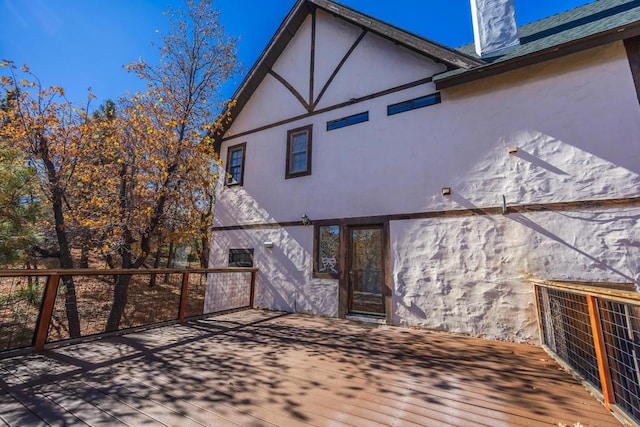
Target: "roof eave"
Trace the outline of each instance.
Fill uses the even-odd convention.
[[[507,60],[469,69],[463,73],[441,78],[434,76],[434,82],[438,90],[444,89],[475,81],[546,61],[589,49],[640,35],[640,20],[632,23],[558,45]]]

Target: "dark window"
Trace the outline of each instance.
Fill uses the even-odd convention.
[[[329,131],[356,124],[369,121],[369,111],[335,120],[327,122],[327,131]]]
[[[286,178],[292,178],[311,174],[312,133],[312,125],[288,131],[286,170]]]
[[[228,148],[227,161],[227,174],[226,185],[230,186],[233,185],[243,185],[244,167],[245,161],[246,143],[242,143]]]
[[[417,98],[388,106],[387,109],[388,115],[392,115],[397,114],[416,109],[438,104],[441,102],[441,98],[440,93],[435,93],[423,97]]]
[[[228,267],[253,267],[253,259],[254,249],[229,249],[229,260]]]
[[[340,225],[326,225],[324,226],[316,226],[315,234],[314,269],[314,277],[338,278],[339,274],[339,261],[340,239]]]

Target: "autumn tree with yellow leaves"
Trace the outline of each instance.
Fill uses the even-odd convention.
[[[20,96],[5,115],[9,125],[2,127],[0,141],[9,141],[38,162],[38,175],[47,188],[60,250],[61,268],[74,268],[71,253],[72,239],[79,245],[87,245],[113,268],[140,268],[146,264],[168,236],[177,234],[183,240],[199,241],[202,246],[198,251],[203,261],[208,255],[208,234],[211,230],[213,195],[219,160],[208,137],[228,118],[216,115],[224,106],[219,91],[224,82],[236,72],[235,41],[225,34],[212,0],[188,1],[186,8],[167,12],[172,30],[162,38],[160,61],[151,65],[142,59],[126,67],[146,82],[147,90],[128,98],[105,104],[91,116],[87,106],[76,109],[63,99],[63,89],[55,87],[42,89],[28,69],[23,70],[31,79],[19,80],[12,62],[3,61],[11,70],[10,76],[2,76],[2,88]],[[118,275],[114,284],[113,303],[106,326],[107,332],[118,329],[126,304],[131,275]],[[73,282],[65,282],[70,302],[75,298]],[[67,310],[72,336],[77,332],[71,327],[78,315]]]

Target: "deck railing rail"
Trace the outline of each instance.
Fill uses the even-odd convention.
[[[257,268],[218,268],[213,269],[63,270],[0,270],[0,357],[19,352],[42,351],[48,345],[65,341],[75,341],[157,325],[161,325],[228,311],[253,308]],[[121,288],[117,299],[115,289],[125,284],[125,299]]]
[[[640,425],[640,293],[635,291],[634,286],[628,284],[567,282],[533,279],[541,337],[543,347],[601,398],[605,406],[629,424]]]

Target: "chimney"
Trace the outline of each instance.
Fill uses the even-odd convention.
[[[471,0],[472,17],[474,30],[475,45],[476,51],[480,57],[485,57],[502,50],[519,44],[515,14],[514,0]]]

